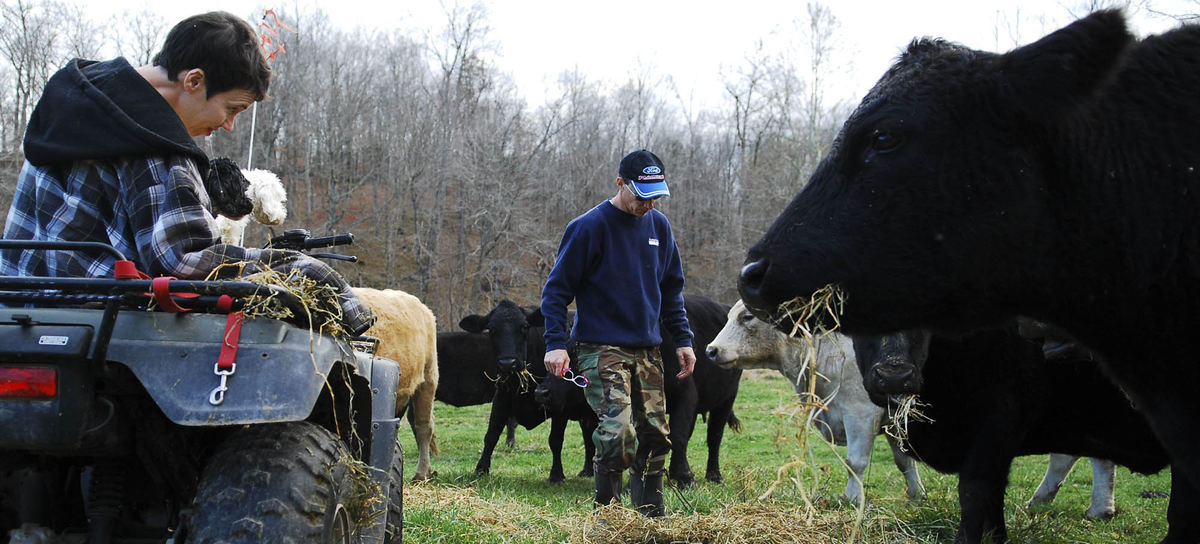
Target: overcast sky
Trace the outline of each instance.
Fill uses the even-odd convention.
[[[670,77],[701,106],[722,99],[724,76],[762,41],[769,50],[779,50],[802,39],[795,24],[806,17],[806,2],[797,0],[607,0],[603,2],[571,0],[487,0],[487,20],[496,66],[512,74],[518,88],[532,104],[540,104],[562,71],[577,69],[591,80],[621,84],[638,68]],[[839,22],[835,62],[840,66],[837,97],[856,103],[911,39],[920,36],[941,37],[983,50],[1008,50],[1016,43],[1026,43],[1074,19],[1071,11],[1084,2],[1077,0],[841,0],[825,2]],[[453,0],[290,0],[280,5],[318,5],[337,25],[397,29],[419,34],[441,29],[447,20],[443,3],[453,6]],[[207,0],[201,3],[136,0],[91,0],[87,3],[98,15],[145,9],[158,12],[171,24],[200,10],[219,9],[246,16],[255,2],[243,0]],[[1134,31],[1143,35],[1175,26],[1174,21],[1143,10],[1133,16]],[[1172,13],[1200,12],[1200,0],[1149,0],[1154,10]],[[267,3],[253,13],[276,6]]]

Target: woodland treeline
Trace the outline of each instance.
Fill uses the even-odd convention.
[[[444,25],[414,36],[400,31],[336,28],[320,9],[273,9],[286,28],[274,26],[273,42],[287,48],[274,57],[270,97],[239,117],[234,131],[200,139],[211,156],[224,156],[278,173],[289,191],[289,217],[283,228],[306,228],[317,234],[353,231],[359,263],[337,265],[354,284],[402,289],[418,296],[433,309],[442,329],[453,329],[465,313],[484,313],[502,298],[535,305],[565,224],[573,217],[615,193],[616,164],[625,153],[643,147],[653,150],[666,164],[673,196],[661,207],[673,223],[690,291],[731,303],[737,298],[735,278],[745,253],[807,179],[857,97],[835,96],[828,81],[842,69],[837,18],[824,4],[809,3],[805,20],[793,21],[794,45],[784,51],[748,51],[742,64],[719,75],[726,91],[722,104],[695,107],[659,71],[633,66],[626,81],[597,81],[580,72],[562,73],[556,90],[541,104],[526,103],[508,75],[496,67],[483,6],[447,6]],[[173,23],[151,13],[121,13],[101,22],[88,18],[82,5],[55,1],[1,0],[0,55],[0,205],[6,211],[22,159],[20,143],[29,114],[46,79],[72,57],[105,58],[123,54],[134,65],[146,64]],[[267,229],[253,226],[247,231],[247,245],[266,243]],[[241,15],[258,22],[262,8]]]

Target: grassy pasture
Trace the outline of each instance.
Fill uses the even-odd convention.
[[[516,449],[498,445],[489,476],[474,476],[490,406],[458,408],[438,403],[434,409],[440,455],[432,459],[436,477],[431,482],[405,485],[405,541],[412,543],[501,543],[592,542],[931,543],[952,541],[959,517],[955,476],[938,474],[923,464],[920,468],[929,496],[921,505],[910,505],[904,500],[903,480],[894,466],[885,440],[876,440],[866,484],[868,500],[865,510],[837,502],[847,475],[840,460],[845,448],[830,446],[815,433],[806,434],[807,448],[800,445],[799,425],[791,415],[797,408],[791,386],[776,372],[752,371],[745,374],[735,410],[744,427],[740,435],[727,430],[721,453],[723,485],[703,480],[706,459],[705,422],[697,422],[688,457],[700,483],[691,489],[665,491],[668,517],[649,521],[628,511],[608,511],[609,525],[599,527],[591,521],[592,480],[573,476],[584,466],[582,438],[577,425],[569,426],[562,455],[568,482],[556,487],[546,481],[552,459],[547,444],[548,422],[532,430],[518,429]],[[1118,467],[1116,490],[1118,514],[1113,520],[1092,522],[1082,516],[1089,502],[1091,471],[1086,459],[1077,464],[1053,505],[1030,510],[1022,506],[1040,482],[1046,466],[1046,456],[1029,456],[1015,461],[1006,499],[1006,516],[1011,541],[1021,543],[1154,543],[1165,535],[1167,498],[1142,498],[1143,491],[1170,492],[1169,471],[1146,477]],[[412,458],[416,447],[407,425],[399,432],[407,457]]]

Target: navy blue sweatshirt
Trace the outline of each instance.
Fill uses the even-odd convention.
[[[569,334],[575,341],[627,347],[651,347],[661,345],[660,320],[678,347],[692,346],[692,338],[683,301],[684,276],[678,251],[667,217],[655,209],[641,217],[624,212],[607,200],[568,223],[560,244],[556,262],[542,291],[542,312],[544,316],[546,350],[565,349]],[[567,327],[567,307],[573,299],[577,303],[574,327]]]

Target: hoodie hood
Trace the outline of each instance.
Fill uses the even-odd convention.
[[[74,59],[47,81],[42,96],[32,114],[24,139],[25,158],[35,166],[83,160],[102,160],[125,156],[171,155],[184,154],[193,159],[202,173],[208,170],[208,157],[197,145],[178,116],[162,96],[123,58],[102,62]]]

